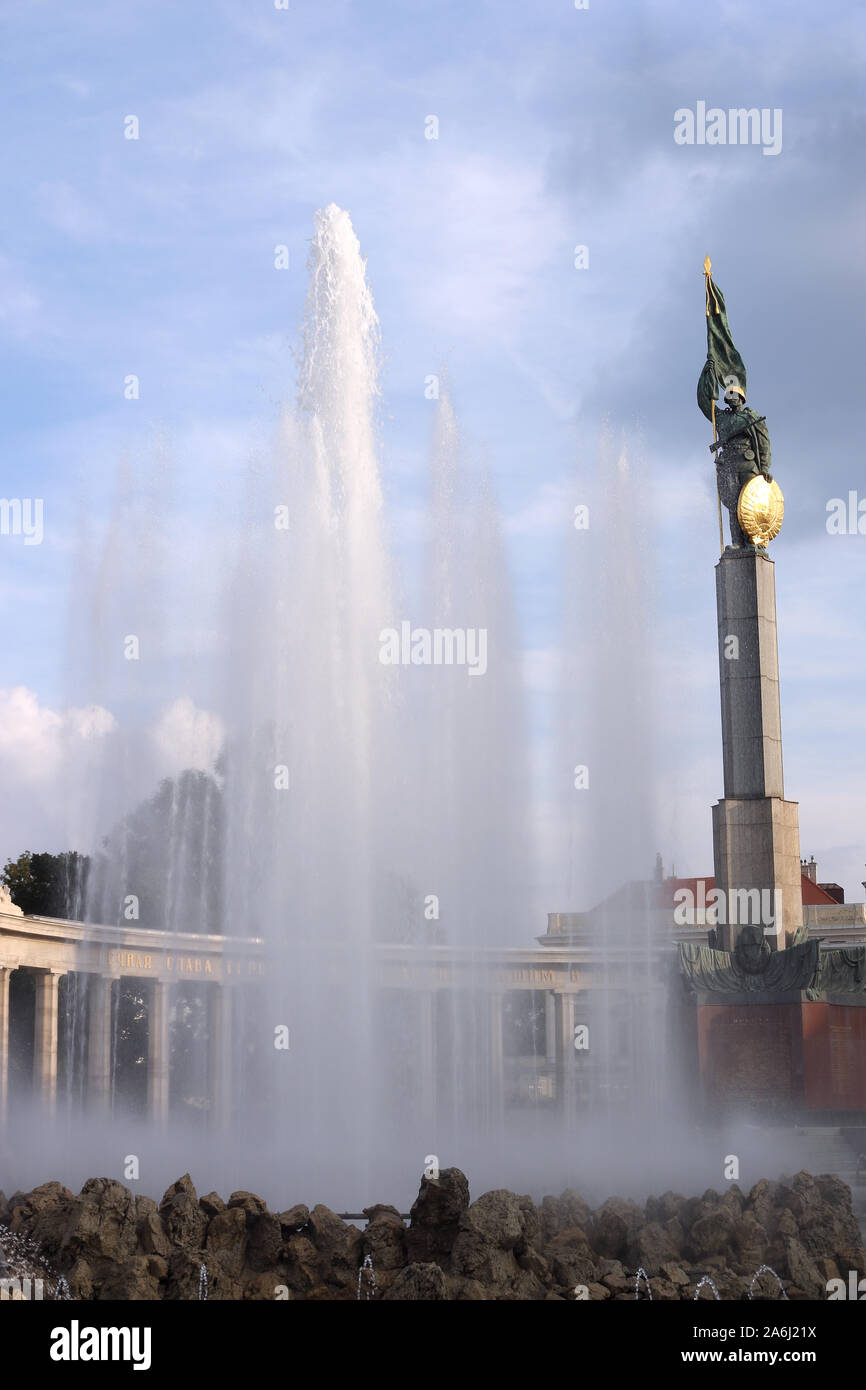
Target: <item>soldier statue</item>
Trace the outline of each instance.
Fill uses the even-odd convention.
[[[779,532],[785,502],[770,473],[771,457],[770,442],[765,419],[746,405],[746,367],[733,341],[722,294],[711,278],[711,263],[708,256],[704,263],[707,342],[707,357],[698,382],[697,396],[699,408],[714,426],[714,443],[709,447],[716,455],[720,540],[722,544],[721,503],[729,510],[732,548],[766,551],[766,544]],[[753,487],[743,500],[744,510],[740,505],[744,487],[758,475],[773,487],[756,498]],[[720,387],[724,392],[725,409],[716,410],[716,399]],[[750,529],[744,532],[741,516]]]
[[[732,545],[754,549],[740,525],[736,510],[742,489],[751,477],[760,475],[772,483],[770,442],[764,416],[760,416],[745,403],[745,393],[736,375],[730,374],[724,378],[725,409],[714,414],[719,442],[709,447],[716,452],[717,483],[720,500],[728,510]]]

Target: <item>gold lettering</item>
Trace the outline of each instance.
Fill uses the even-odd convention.
[[[172,970],[172,962],[173,958],[170,956],[165,957],[165,965],[167,970]]]
[[[207,974],[213,974],[212,966],[210,960],[205,960],[204,971]]]
[[[152,970],[152,958],[149,954],[144,957],[144,968],[148,970]]]
[[[200,958],[195,958],[195,973],[201,973],[201,962]]]

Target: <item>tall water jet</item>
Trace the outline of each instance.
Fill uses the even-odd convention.
[[[226,767],[225,901],[228,930],[264,939],[269,967],[254,1025],[232,1056],[238,1064],[250,1048],[253,1066],[236,1067],[233,1090],[273,1149],[273,1161],[297,1172],[344,1179],[348,1202],[364,1197],[379,1098],[372,1046],[370,948],[376,932],[390,819],[393,815],[393,682],[379,659],[379,631],[391,621],[390,583],[382,527],[375,415],[378,386],[378,325],[358,244],[348,214],[332,205],[316,216],[296,415],[287,419],[264,519],[245,536],[232,632],[229,733]],[[288,1030],[288,1047],[275,1046],[280,1028]]]

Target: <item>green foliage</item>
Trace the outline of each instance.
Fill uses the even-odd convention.
[[[25,851],[15,860],[8,860],[0,876],[9,890],[12,900],[24,913],[49,917],[78,919],[82,916],[90,862],[89,858],[72,851],[55,854]]]

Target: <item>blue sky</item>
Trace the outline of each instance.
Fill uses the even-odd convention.
[[[646,486],[654,602],[651,639],[665,792],[660,791],[659,848],[683,872],[711,871],[710,803],[722,793],[712,576],[718,538],[706,430],[693,393],[705,352],[701,265],[709,250],[749,372],[750,402],[767,416],[788,516],[776,546],[787,792],[801,803],[802,850],[857,897],[865,858],[864,717],[866,536],[828,536],[826,502],[853,489],[865,496],[859,377],[864,294],[864,24],[855,4],[605,3],[578,12],[567,0],[384,3],[242,0],[127,5],[6,0],[2,10],[3,195],[0,205],[0,362],[4,497],[44,497],[47,535],[39,547],[0,537],[0,688],[8,692],[0,753],[8,803],[0,818],[0,851],[62,842],[50,808],[59,729],[95,692],[79,689],[69,656],[75,569],[109,513],[120,461],[133,470],[163,451],[165,491],[150,498],[168,533],[210,516],[218,528],[232,504],[239,460],[261,446],[292,386],[313,210],[333,201],[349,209],[365,255],[383,335],[383,468],[396,545],[411,549],[411,517],[423,500],[432,413],[423,382],[445,363],[465,439],[491,469],[503,513],[540,742],[544,739],[561,604],[561,567],[574,505],[590,489],[600,428],[625,437]],[[782,110],[783,150],[675,145],[674,111],[697,103]],[[140,400],[123,400],[124,377],[140,377]],[[290,248],[290,269],[274,270],[276,244]],[[574,268],[575,245],[589,246],[589,269]],[[140,139],[124,139],[124,119],[138,116]],[[439,119],[439,139],[424,139],[428,115]]]

